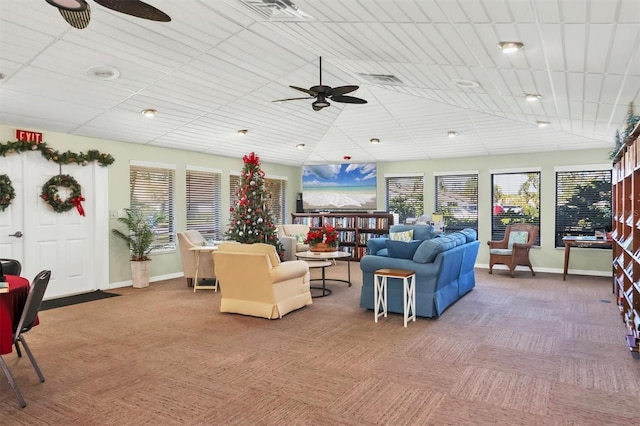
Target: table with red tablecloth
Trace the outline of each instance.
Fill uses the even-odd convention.
[[[19,276],[5,275],[9,288],[9,292],[5,293],[0,293],[0,355],[11,353],[12,351],[13,327],[17,325],[20,319],[26,301],[29,293],[30,285],[28,280]]]

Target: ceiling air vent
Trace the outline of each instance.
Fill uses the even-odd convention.
[[[313,17],[303,12],[290,0],[239,0],[239,2],[250,9],[261,18],[270,21],[311,21],[315,19]]]
[[[375,74],[358,73],[358,75],[364,79],[368,82],[375,84],[390,85],[405,85],[400,79],[393,75]]]

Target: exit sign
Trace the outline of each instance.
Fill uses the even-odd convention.
[[[30,131],[26,130],[16,129],[16,138],[18,141],[33,142],[41,143],[43,134],[42,133]]]

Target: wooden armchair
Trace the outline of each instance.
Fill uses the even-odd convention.
[[[533,276],[535,276],[529,257],[530,249],[536,241],[539,230],[538,226],[530,224],[519,223],[507,226],[504,237],[501,241],[489,241],[488,244],[490,249],[489,272],[491,275],[494,264],[505,264],[509,269],[512,277],[515,277],[515,269],[517,265],[528,266],[531,271]]]

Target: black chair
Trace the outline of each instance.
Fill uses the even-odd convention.
[[[14,259],[0,258],[0,273],[7,275],[14,275],[19,276],[21,272],[21,263],[17,260]]]
[[[41,382],[46,381],[24,337],[24,333],[28,332],[35,324],[42,301],[51,276],[51,271],[45,270],[36,275],[32,283],[18,324],[14,327],[13,334],[13,343],[15,344],[19,357],[21,357],[21,352],[19,348],[19,342],[23,346]],[[4,372],[12,389],[22,408],[26,407],[26,403],[5,362],[0,355],[0,366]]]

